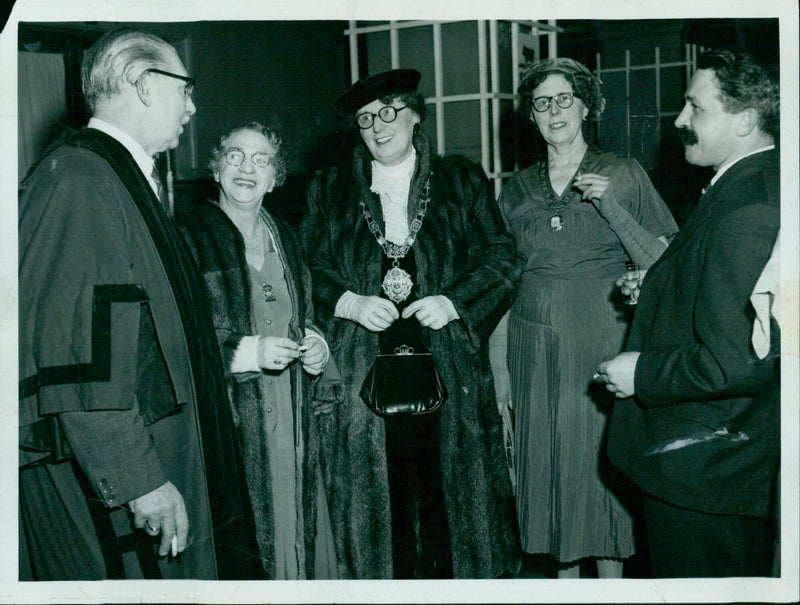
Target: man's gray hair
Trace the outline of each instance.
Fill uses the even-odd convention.
[[[90,111],[94,112],[98,102],[104,98],[110,98],[120,92],[125,85],[133,85],[144,70],[148,68],[166,69],[175,51],[167,42],[148,32],[126,28],[109,31],[95,42],[84,56],[81,67],[81,79],[83,93]]]

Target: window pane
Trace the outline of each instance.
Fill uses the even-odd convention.
[[[419,92],[425,96],[431,96],[435,94],[435,85],[432,28],[430,25],[415,27],[398,30],[399,62],[400,67],[419,70],[422,77],[418,88]]]
[[[444,105],[444,119],[445,139],[447,143],[446,155],[460,154],[475,162],[480,163],[481,158],[480,121],[480,107],[478,101],[468,101],[448,103]]]
[[[375,32],[373,33],[364,34],[366,48],[367,66],[367,74],[360,74],[362,78],[366,75],[373,75],[391,69],[391,62],[390,41],[389,32]]]
[[[661,108],[662,112],[680,111],[684,103],[683,95],[685,87],[685,67],[670,67],[661,70]]]
[[[479,92],[478,59],[478,47],[477,27],[475,22],[460,22],[441,25],[442,41],[443,79],[443,89],[444,95],[466,94]]]

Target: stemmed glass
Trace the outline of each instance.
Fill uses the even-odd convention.
[[[631,261],[627,261],[625,264],[626,272],[621,279],[621,285],[628,289],[630,294],[628,299],[623,302],[628,305],[634,305],[638,304],[639,288],[639,282],[641,275],[637,265]]]

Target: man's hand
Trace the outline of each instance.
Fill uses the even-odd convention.
[[[161,542],[159,548],[159,555],[163,557],[171,551],[173,556],[184,551],[187,546],[189,527],[189,521],[182,495],[172,483],[168,481],[158,488],[144,495],[129,502],[129,506],[134,515],[134,525],[138,528],[143,529],[150,535],[154,536],[161,532]]]
[[[606,384],[606,389],[614,394],[618,398],[625,398],[633,396],[635,392],[634,380],[637,361],[641,353],[639,352],[624,352],[610,360],[602,362],[598,365],[596,373],[592,379]]]
[[[637,300],[642,283],[647,271],[646,269],[636,269],[627,271],[615,281],[616,285],[620,290],[623,295],[630,296],[635,300]]]
[[[452,302],[446,297],[442,295],[435,295],[420,299],[411,303],[403,310],[402,317],[405,319],[414,315],[419,322],[421,326],[435,330],[441,329],[451,321],[460,318]]]

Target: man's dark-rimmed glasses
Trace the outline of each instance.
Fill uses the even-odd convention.
[[[148,68],[143,71],[141,75],[148,73],[155,73],[184,81],[186,84],[183,90],[184,97],[188,100],[191,96],[196,80],[195,78],[176,74],[155,68]]]

